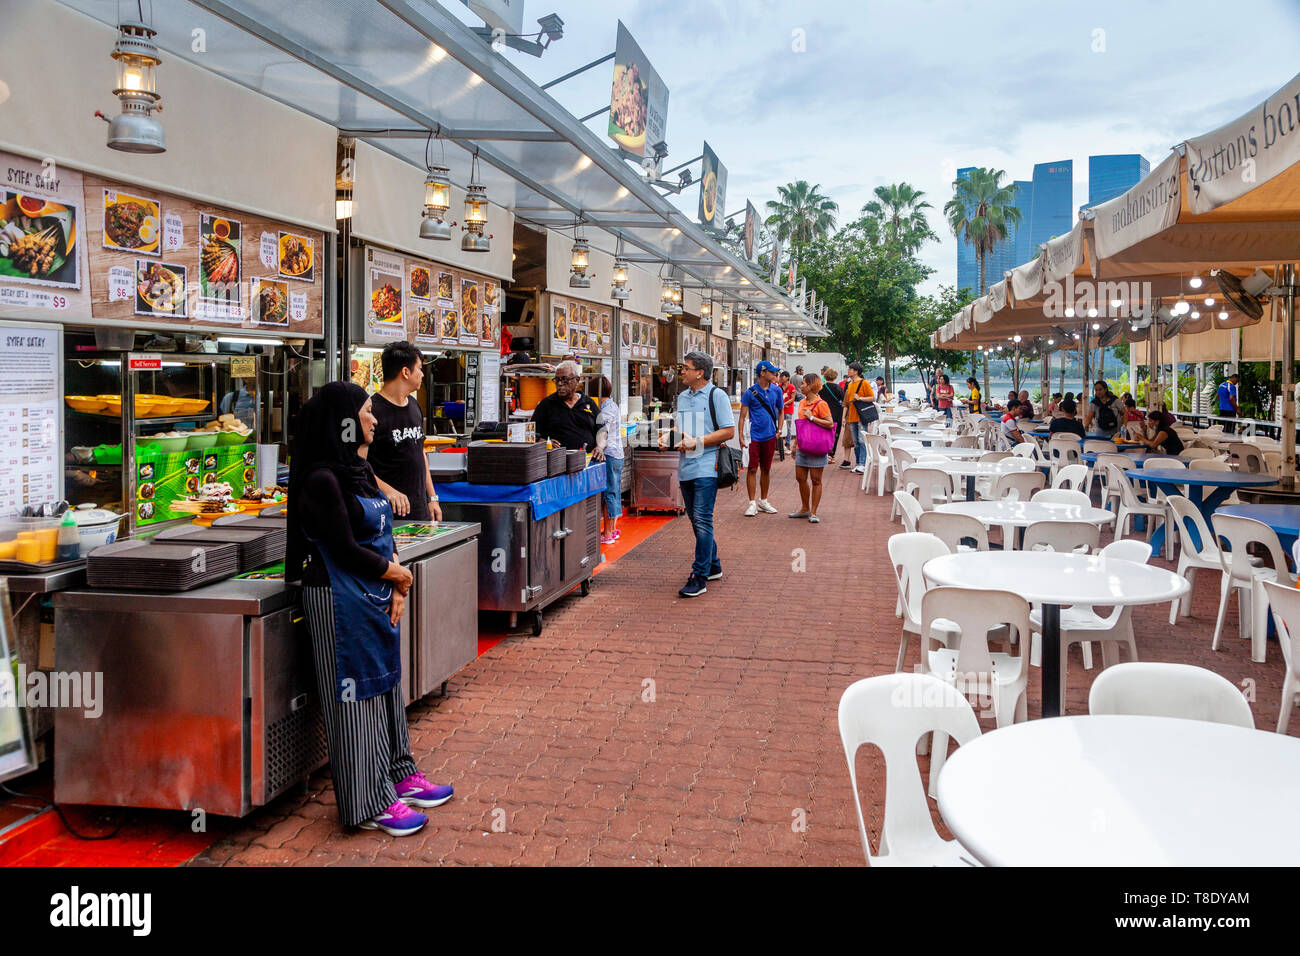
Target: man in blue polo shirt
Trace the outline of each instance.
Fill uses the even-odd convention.
[[[1239,416],[1238,391],[1239,375],[1234,370],[1217,389],[1219,417],[1235,418]],[[1226,421],[1223,425],[1223,429],[1226,434],[1231,434],[1235,432],[1235,423]]]
[[[778,510],[767,501],[771,468],[784,415],[784,395],[776,380],[779,371],[773,363],[763,359],[755,368],[757,382],[741,395],[741,408],[737,431],[742,449],[748,447],[749,456],[746,477],[749,504],[743,515],[754,516],[760,511],[775,514]],[[750,432],[747,439],[744,427],[747,419],[750,423]],[[756,470],[761,472],[760,480],[756,482]],[[760,487],[762,494],[755,494]]]
[[[691,351],[684,358],[680,377],[685,388],[676,399],[675,428],[681,437],[674,447],[679,451],[679,484],[687,514],[690,518],[696,544],[690,578],[678,594],[683,597],[695,597],[707,592],[707,581],[721,578],[722,570],[713,533],[713,514],[717,491],[717,447],[732,438],[735,431],[730,402],[725,391],[710,384],[713,366],[712,358],[703,352]],[[668,449],[669,435],[662,431],[659,436],[659,448]]]

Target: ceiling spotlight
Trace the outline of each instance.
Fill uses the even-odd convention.
[[[1223,310],[1218,313],[1218,318],[1222,321],[1226,321],[1229,317],[1229,313],[1225,310]]]
[[[1204,304],[1207,308],[1215,306],[1215,298],[1212,296],[1207,296],[1204,301]]]
[[[1069,318],[1073,318],[1075,315],[1075,311],[1073,307],[1067,307],[1064,312],[1064,317]]]
[[[1192,320],[1199,319],[1201,314],[1199,310],[1192,309],[1190,316]]]
[[[1203,282],[1202,278],[1198,274],[1194,274],[1188,281],[1189,286],[1194,289],[1198,289],[1202,286]]]
[[[1088,308],[1088,318],[1094,318],[1098,317],[1098,310],[1095,308]]]

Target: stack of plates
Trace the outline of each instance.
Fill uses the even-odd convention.
[[[544,443],[507,443],[485,442],[470,442],[467,454],[468,480],[472,483],[517,485],[528,484],[545,479],[547,475],[547,449]]]
[[[91,588],[146,590],[151,591],[186,591],[230,576],[240,570],[238,545],[200,542],[156,542],[133,539],[116,542],[99,548],[89,554],[86,563],[87,583]]]
[[[586,453],[582,450],[567,450],[567,473],[572,474],[580,473],[585,469],[587,462]]]
[[[548,458],[547,477],[553,477],[566,473],[567,465],[567,449],[560,447],[548,451]]]
[[[287,533],[286,528],[263,527],[260,518],[253,521],[219,527],[187,526],[168,529],[158,534],[154,540],[171,543],[232,544],[238,548],[238,570],[242,572],[256,569],[284,558],[286,553]]]

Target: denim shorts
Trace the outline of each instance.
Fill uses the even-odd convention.
[[[605,460],[606,470],[606,488],[604,492],[607,514],[610,518],[618,518],[621,514],[621,478],[624,459],[607,456]]]

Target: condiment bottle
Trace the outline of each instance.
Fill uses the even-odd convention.
[[[66,512],[58,529],[57,546],[57,561],[69,561],[77,559],[80,555],[80,541],[78,527],[70,512]]]

